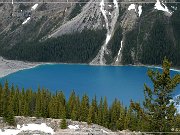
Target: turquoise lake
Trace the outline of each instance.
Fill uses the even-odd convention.
[[[110,104],[116,97],[125,105],[129,105],[131,98],[135,101],[142,101],[144,96],[143,93],[144,83],[152,87],[151,82],[147,76],[147,72],[148,68],[146,67],[130,66],[99,66],[81,65],[59,64],[54,64],[50,65],[42,65],[35,68],[28,69],[16,72],[5,77],[0,79],[1,83],[7,80],[12,84],[19,86],[20,88],[24,87],[25,89],[30,88],[37,91],[37,87],[46,88],[54,92],[57,90],[62,90],[65,94],[67,98],[73,89],[77,94],[81,96],[85,93],[89,95],[90,99],[96,95],[98,99],[102,96],[102,97],[106,96]],[[173,96],[180,94],[180,86],[178,86],[176,90],[173,94]],[[180,72],[175,71],[171,71],[171,76]],[[157,69],[153,68],[153,70],[160,70],[162,69]]]

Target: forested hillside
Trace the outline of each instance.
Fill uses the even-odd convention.
[[[24,41],[20,42],[17,46],[13,46],[11,50],[7,49],[2,51],[1,54],[7,58],[11,59],[13,56],[15,59],[22,60],[35,61],[50,62],[48,61],[56,62],[77,63],[88,63],[92,60],[93,56],[95,57],[101,46],[105,39],[105,35],[106,31],[105,29],[103,30],[85,30],[81,32],[82,33],[78,32],[72,34],[66,35],[61,36],[61,37],[49,39],[48,40],[42,41],[35,40],[31,42]]]
[[[49,62],[82,63],[86,63],[104,65],[121,65],[132,64],[136,65],[140,64],[153,65],[160,65],[162,60],[165,56],[173,62],[173,67],[180,68],[180,32],[179,28],[180,22],[180,5],[177,4],[178,0],[165,1],[161,0],[146,0],[142,1],[136,0],[132,2],[123,0],[120,2],[117,0],[101,0],[98,2],[95,0],[72,0],[72,2],[51,4],[45,1],[37,3],[4,3],[0,4],[0,55],[8,59],[28,61]]]

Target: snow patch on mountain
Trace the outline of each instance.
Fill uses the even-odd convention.
[[[116,61],[117,63],[119,60],[119,58],[121,54],[123,43],[123,41],[121,41],[121,45],[117,56]]]
[[[106,14],[106,10],[104,9],[105,3],[104,5],[104,0],[102,0],[100,3],[100,9],[105,20],[106,25],[106,29],[108,29],[108,20]]]
[[[28,17],[22,24],[23,25],[27,23],[31,18],[32,17]]]
[[[136,9],[135,4],[131,4],[128,8],[129,12],[131,10],[135,10],[136,12]]]
[[[110,9],[104,10],[106,6],[104,0],[101,0],[100,5],[100,11],[101,11],[104,18],[104,19],[106,26],[107,31],[105,43],[102,45],[100,50],[96,57],[95,57],[91,63],[92,64],[98,64],[103,65],[107,62],[106,61],[104,57],[104,55],[109,53],[107,47],[108,44],[113,34],[116,22],[117,22],[117,19],[119,15],[119,9],[117,0],[113,0],[113,2],[114,6],[111,6],[107,5],[107,6],[112,8]],[[108,10],[110,11],[108,12],[107,10]],[[109,16],[106,15],[109,14]]]
[[[31,7],[32,12],[34,9],[35,11],[38,6],[38,4],[35,4],[35,5]]]
[[[138,8],[138,12],[139,18],[141,16],[142,12],[142,5],[139,5]]]
[[[170,12],[167,6],[163,3],[162,3],[158,0],[157,1],[154,8],[155,9],[166,12],[170,14],[172,14],[172,12]]]
[[[102,47],[101,49],[100,60],[100,64],[103,65],[103,61],[104,53],[107,48],[107,46],[106,46],[108,43],[111,37],[111,36],[109,33],[108,35],[109,31],[109,26],[108,19],[106,15],[106,10],[103,8],[105,7],[104,0],[102,0],[100,4],[100,9],[104,17],[106,25],[106,28],[108,32],[106,38],[106,42],[105,43]]]

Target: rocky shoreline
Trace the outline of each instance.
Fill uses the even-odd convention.
[[[28,69],[36,67],[40,65],[51,64],[75,64],[73,63],[55,63],[51,62],[53,63],[37,62],[30,62],[26,61],[28,62],[14,60],[10,60],[4,59],[4,58],[0,56],[0,78],[4,77],[10,74],[21,70]],[[128,65],[130,66],[145,67],[154,68],[158,68],[162,69],[159,64],[159,66],[153,65],[148,65],[139,64],[135,65]],[[173,68],[170,70],[180,72],[179,68]],[[101,65],[104,66],[123,66],[121,65]],[[86,65],[88,64],[77,63],[76,64]],[[94,65],[90,64],[92,66],[100,66],[97,64],[98,65],[94,64]]]
[[[43,63],[24,62],[22,61],[11,60],[7,60],[2,57],[0,57],[0,78],[8,75],[9,74],[22,70],[32,68],[37,66]]]
[[[93,124],[89,125],[85,122],[81,122],[69,120],[67,120],[68,128],[66,129],[60,129],[60,125],[61,119],[43,118],[30,117],[16,116],[15,119],[17,126],[18,127],[8,126],[8,124],[3,122],[3,118],[1,116],[0,119],[0,132],[2,135],[4,131],[4,134],[6,130],[17,130],[19,125],[21,128],[24,124],[26,126],[29,124],[33,124],[40,125],[43,123],[47,125],[49,127],[53,129],[54,133],[47,133],[40,130],[30,130],[32,129],[22,131],[14,135],[32,135],[36,134],[41,135],[143,135],[143,133],[139,132],[131,132],[128,130],[120,131],[116,132],[112,132],[112,131],[108,129],[103,127],[96,124]],[[79,128],[71,128],[76,125]]]

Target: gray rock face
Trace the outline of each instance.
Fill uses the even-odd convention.
[[[99,4],[98,4],[94,2],[98,2],[95,0],[90,0],[82,9],[81,13],[64,24],[48,37],[57,37],[62,35],[63,34],[68,34],[79,31],[80,32],[85,29],[94,29],[94,30],[98,29],[102,29],[103,27],[103,22],[102,15],[101,13]]]
[[[14,4],[8,3],[4,3],[0,4],[0,37],[1,43],[6,43],[5,47],[12,46],[19,42],[23,39],[28,41],[32,41],[33,40],[37,37],[41,38],[48,35],[57,28],[62,25],[70,13],[73,8],[75,4],[65,3],[58,3],[54,4],[48,3],[38,3],[38,4],[37,8],[33,10],[32,7],[36,4],[37,4],[35,0],[33,4],[30,1],[25,0],[20,2],[29,2],[31,3],[15,3],[15,1],[14,0]],[[30,18],[27,22],[23,24],[27,19],[28,17]],[[50,2],[49,0],[45,0],[44,2]],[[73,0],[74,2],[78,0]]]
[[[174,44],[174,46],[178,46],[178,35],[175,27],[173,30],[172,26],[173,22],[179,22],[175,20],[172,21],[173,15],[178,9],[177,4],[170,3],[168,4],[164,2],[174,2],[177,0],[160,0],[160,4],[162,7],[167,8],[173,13],[171,14],[166,11],[159,11],[154,8],[156,1],[159,1],[159,0],[142,0],[142,4],[140,0],[89,0],[83,5],[78,6],[73,2],[83,2],[80,0],[67,0],[70,2],[68,4],[66,0],[61,0],[62,3],[52,3],[56,0],[45,0],[41,3],[43,1],[37,0],[14,0],[13,5],[11,0],[9,0],[9,3],[0,3],[0,49],[5,50],[10,50],[14,46],[21,44],[25,42],[42,41],[47,40],[50,38],[56,38],[65,34],[71,34],[75,32],[81,32],[84,30],[98,30],[107,29],[106,38],[105,42],[100,44],[101,48],[94,48],[98,50],[96,55],[91,56],[91,58],[86,61],[92,64],[102,64],[100,65],[111,64],[115,65],[124,64],[131,64],[142,63],[144,64],[142,59],[144,50],[143,51],[143,46],[146,46],[150,39],[149,38],[151,35],[151,31],[153,28],[156,21],[167,22],[169,26],[166,26],[167,31],[166,35],[172,40],[172,44]],[[116,37],[115,32],[120,26],[123,36],[122,41],[115,42],[113,47],[108,44],[113,40],[118,40],[112,38]],[[33,10],[32,7],[37,3],[35,2],[39,2],[37,8]],[[128,9],[131,4],[134,4],[134,9],[128,10]],[[140,9],[142,6],[142,15],[139,15]],[[0,2],[5,2],[5,0],[1,0]],[[76,15],[71,18],[72,14]],[[179,58],[179,55],[174,57]],[[128,33],[133,33],[132,35]],[[115,4],[117,1],[117,5]],[[169,52],[169,54],[173,52]],[[109,63],[109,59],[111,59]]]

